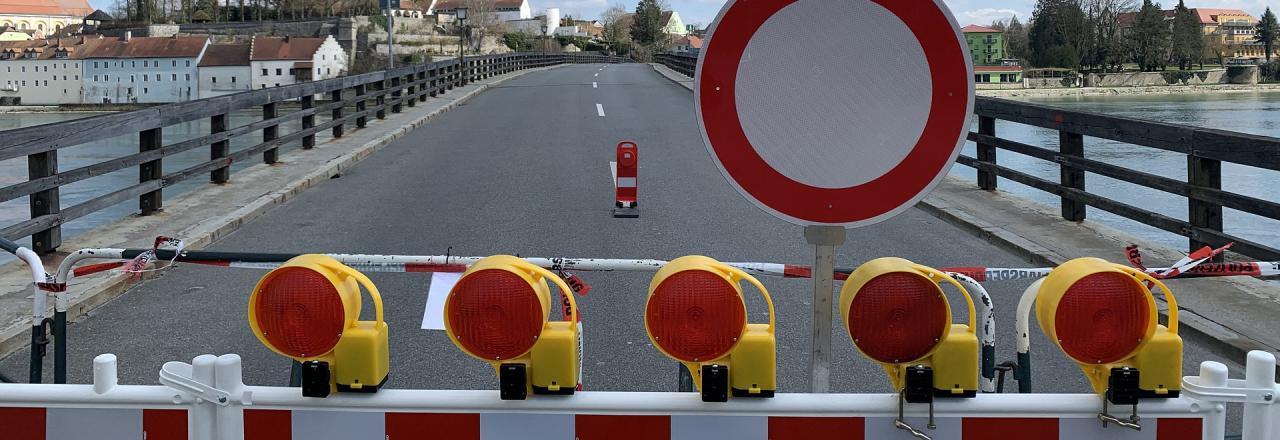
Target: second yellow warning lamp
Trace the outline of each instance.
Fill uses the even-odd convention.
[[[389,366],[388,327],[384,321],[381,297],[376,287],[366,276],[328,256],[320,255],[303,255],[291,259],[270,272],[259,281],[249,299],[248,314],[251,329],[259,340],[271,350],[301,363],[302,393],[308,397],[326,397],[332,392],[375,392],[387,381]],[[375,321],[358,321],[361,311],[361,286],[368,290],[375,308]]]
[[[576,324],[577,306],[570,289],[561,278],[547,270],[512,256],[500,255],[483,258],[468,268],[446,298],[444,311],[445,329],[451,341],[465,353],[491,364],[498,376],[500,384],[500,398],[504,400],[524,400],[529,392],[536,394],[570,395],[574,393],[578,379],[579,334]],[[552,305],[548,280],[554,282],[569,302],[570,314],[561,321],[548,321]]]
[[[915,431],[900,420],[903,402],[932,404],[934,398],[975,397],[978,387],[979,345],[974,326],[974,304],[966,289],[953,278],[940,271],[899,258],[880,258],[864,264],[851,273],[841,290],[840,309],[844,325],[856,348],[865,356],[882,365],[894,389],[900,394],[898,427]],[[951,307],[939,283],[950,283],[962,293],[966,301],[969,324],[953,324]]]
[[[1067,262],[1052,271],[1039,286],[1035,302],[1036,316],[1043,333],[1077,363],[1088,378],[1094,391],[1105,399],[1101,417],[1106,421],[1137,429],[1136,405],[1140,399],[1175,398],[1180,394],[1183,343],[1178,333],[1178,307],[1173,294],[1162,282],[1141,271],[1095,258],[1082,258]],[[1160,289],[1168,303],[1168,327],[1158,324],[1158,309],[1151,288]],[[1132,405],[1135,413],[1126,420],[1107,415],[1106,404]]]
[[[646,330],[653,344],[665,355],[683,364],[690,372],[704,402],[725,402],[730,397],[772,397],[776,390],[776,341],[773,303],[767,291],[758,280],[741,270],[702,256],[685,256],[669,262],[660,269],[651,281],[645,312]],[[769,324],[748,324],[746,306],[740,284],[743,280],[754,285],[764,298],[769,314]]]

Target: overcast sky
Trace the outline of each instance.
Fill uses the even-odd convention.
[[[961,25],[974,24],[988,24],[997,19],[1005,19],[1015,14],[1025,22],[1033,8],[1034,0],[944,0],[952,9]],[[638,0],[528,0],[535,11],[551,7],[561,8],[562,14],[585,18],[598,18],[599,14],[611,4],[622,4],[629,10],[633,10]],[[694,24],[709,25],[726,0],[665,0],[679,13],[686,24]],[[1274,0],[1188,0],[1187,7],[1209,7],[1242,9],[1255,16],[1259,16],[1265,7]],[[108,10],[114,0],[90,0],[94,7]],[[1163,0],[1167,8],[1175,4],[1177,0]]]

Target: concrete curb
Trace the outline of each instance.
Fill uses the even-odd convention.
[[[931,215],[958,227],[981,239],[1014,253],[1034,264],[1053,267],[1075,258],[1050,248],[1032,239],[1013,232],[1009,229],[958,205],[952,204],[937,196],[941,189],[960,187],[958,179],[949,177],[931,195],[920,202],[917,206]],[[1183,326],[1209,343],[1215,344],[1226,351],[1232,359],[1243,359],[1250,350],[1262,350],[1274,353],[1280,352],[1280,346],[1276,346],[1241,333],[1222,323],[1185,307],[1179,307],[1179,319]],[[1088,226],[1080,225],[1084,232],[1110,238],[1117,243],[1139,243],[1145,241],[1118,231],[1112,230],[1090,222]],[[689,78],[661,64],[651,63],[656,72],[675,83],[692,91],[695,84]],[[1158,296],[1162,309],[1159,313],[1167,319],[1167,304]],[[1164,247],[1144,242],[1143,248],[1148,250],[1159,249]],[[1068,222],[1062,220],[1062,226],[1067,226]],[[1164,253],[1177,253],[1165,249]],[[1000,194],[1006,198],[1015,196]]]
[[[345,171],[391,143],[494,86],[529,73],[553,69],[561,66],[551,66],[526,70],[491,79],[488,83],[472,82],[479,87],[455,97],[441,108],[402,123],[389,131],[327,162],[320,168],[308,173],[277,190],[269,192],[223,216],[198,222],[178,232],[175,236],[184,240],[188,249],[199,249],[207,246],[281,204],[285,203],[304,191]],[[122,295],[139,282],[119,272],[95,278],[68,290],[76,295],[70,298],[67,312],[69,321],[74,321],[113,299]],[[30,327],[28,322],[23,325],[14,325],[0,331],[0,357],[5,357],[30,344]],[[128,217],[94,230],[118,228],[131,222],[135,217]],[[198,189],[166,201],[167,204],[180,204],[180,200],[197,195],[202,191]],[[19,265],[25,273],[25,265],[18,260],[9,265]],[[388,111],[388,120],[394,121],[394,114]],[[401,115],[411,110],[406,106]],[[242,170],[242,174],[251,170]]]

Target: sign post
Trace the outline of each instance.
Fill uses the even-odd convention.
[[[834,250],[845,241],[845,229],[870,225],[890,218],[915,205],[944,177],[965,142],[974,98],[971,61],[963,34],[942,0],[907,2],[888,0],[728,0],[709,30],[710,36],[701,53],[695,78],[695,107],[705,143],[717,167],[736,190],[758,208],[805,228],[806,242],[815,246],[811,391],[828,392],[831,351]]]

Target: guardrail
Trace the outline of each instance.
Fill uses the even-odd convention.
[[[573,54],[510,54],[473,57],[403,67],[392,70],[289,85],[88,118],[0,132],[0,161],[27,156],[29,180],[0,188],[0,202],[29,196],[30,219],[0,228],[0,237],[11,240],[32,237],[32,249],[41,254],[55,251],[61,243],[61,225],[136,197],[142,215],[152,214],[163,207],[163,188],[208,173],[212,183],[226,183],[231,177],[231,164],[261,153],[265,164],[277,163],[280,147],[299,142],[303,150],[313,148],[316,133],[330,129],[334,138],[365,127],[370,117],[382,118],[472,81],[519,70],[566,63],[603,62],[624,62],[622,58]],[[58,169],[59,149],[137,133],[138,153],[68,170]],[[140,177],[136,183],[69,207],[62,207],[59,190],[61,186],[137,166]],[[165,127],[208,118],[211,127],[210,134],[165,145],[160,137]],[[163,158],[204,146],[210,149],[210,160],[179,170],[164,170]],[[245,125],[229,127],[229,113],[261,107],[262,119]],[[261,130],[263,142],[235,151],[231,149],[231,139]],[[279,136],[280,124],[301,119],[301,131]],[[280,115],[278,105],[287,101],[300,101],[301,109]],[[317,125],[315,117],[329,111],[332,120]],[[316,96],[329,98],[325,103]]]
[[[978,131],[968,133],[968,140],[977,143],[976,157],[960,155],[956,163],[977,169],[977,185],[984,190],[997,190],[998,178],[1005,178],[1060,197],[1062,218],[1072,221],[1084,221],[1089,206],[1188,238],[1191,251],[1206,246],[1219,247],[1233,242],[1232,251],[1261,259],[1280,260],[1280,249],[1224,232],[1223,209],[1230,208],[1273,220],[1280,220],[1280,203],[1222,190],[1222,161],[1280,172],[1280,138],[1061,109],[1050,106],[979,96],[974,103]],[[1084,140],[1086,136],[1184,154],[1188,165],[1185,179],[1162,176],[1085,157]],[[1087,172],[1184,197],[1187,201],[1189,222],[1088,192],[1085,185]],[[1059,145],[1052,147],[1030,145],[996,136],[996,119],[1059,131]],[[1059,164],[1061,178],[1056,183],[997,163],[997,153],[1000,149]],[[692,75],[697,59],[687,55],[663,54],[654,57],[656,61],[684,74]]]

